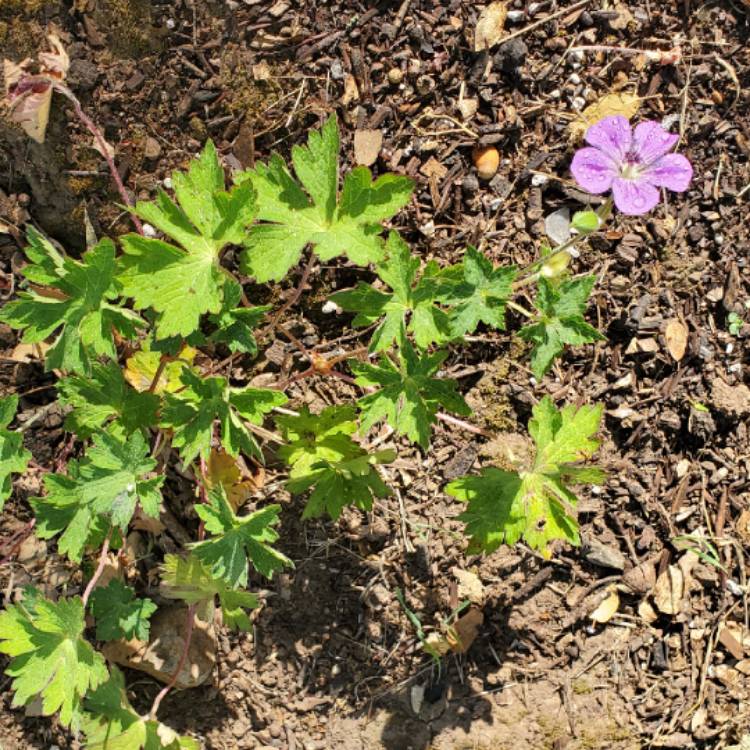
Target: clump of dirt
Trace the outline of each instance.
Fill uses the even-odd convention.
[[[152,3],[148,0],[110,0],[105,3],[100,3],[92,16],[98,28],[107,33],[108,39],[108,50],[118,57],[134,58],[157,51],[160,46],[159,35],[153,26]]]
[[[484,422],[484,426],[493,428],[503,431],[509,431],[516,427],[516,420],[508,394],[503,386],[507,384],[512,358],[508,355],[496,359],[479,380],[466,397],[467,402],[478,419]]]
[[[36,53],[39,47],[39,41],[43,36],[43,30],[39,23],[33,20],[28,20],[20,10],[17,14],[9,11],[7,7],[1,7],[0,12],[0,47],[2,51],[2,56],[15,60],[20,60]]]
[[[253,62],[249,56],[241,54],[236,47],[229,47],[223,54],[221,60],[220,85],[222,91],[226,92],[225,107],[230,113],[243,115],[245,124],[252,125],[263,120],[264,113],[276,103],[284,91],[277,78],[287,72],[284,68],[265,64],[262,73],[256,74],[253,70]]]

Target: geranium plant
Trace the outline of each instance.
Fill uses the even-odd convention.
[[[443,375],[448,345],[459,346],[480,326],[504,332],[524,316],[518,335],[530,344],[531,370],[541,379],[568,345],[580,345],[603,338],[585,316],[596,277],[569,273],[570,254],[611,217],[612,203],[576,214],[573,237],[524,268],[496,267],[480,249],[469,247],[458,264],[423,263],[394,229],[384,236],[384,224],[409,202],[413,187],[408,177],[387,174],[374,179],[367,168],[357,167],[339,180],[340,138],[335,117],[293,150],[291,170],[279,154],[227,182],[217,150],[210,141],[186,172],[172,175],[174,193],[132,206],[132,216],[150,224],[161,236],[128,233],[117,242],[104,238],[75,260],[31,228],[18,297],[3,308],[0,319],[20,331],[26,343],[50,342],[44,366],[60,374],[57,388],[78,448],[63,470],[45,474],[42,494],[29,500],[35,516],[34,532],[78,564],[93,555],[95,568],[81,593],[50,601],[30,587],[0,615],[0,652],[9,655],[15,706],[41,699],[42,712],[83,733],[87,748],[195,748],[197,743],[160,725],[156,712],[177,676],[159,693],[149,714],[140,716],[127,701],[122,673],[107,664],[94,643],[120,638],[147,638],[156,603],[118,579],[99,585],[109,550],[120,548],[135,516],[158,519],[169,468],[195,479],[197,528],[194,543],[162,560],[162,592],[186,604],[186,653],[197,607],[217,602],[227,626],[247,630],[259,598],[249,590],[251,571],[268,578],[294,563],[277,548],[282,528],[278,503],[247,508],[248,492],[236,492],[240,457],[261,464],[271,447],[262,443],[270,435],[282,443],[276,454],[286,466],[289,492],[307,497],[303,516],[338,518],[347,505],[368,512],[391,491],[381,468],[396,460],[395,448],[368,449],[369,430],[385,422],[397,436],[427,451],[438,420],[468,428],[471,412],[456,382]],[[604,474],[586,463],[596,452],[602,409],[595,406],[557,408],[547,395],[534,408],[529,430],[536,447],[535,456],[512,471],[486,466],[478,476],[457,478],[446,491],[466,503],[463,519],[472,550],[488,552],[521,539],[547,556],[555,539],[578,544],[573,485],[601,482]],[[669,153],[675,139],[650,122],[631,130],[626,120],[610,118],[590,128],[571,168],[580,185],[594,194],[612,190],[615,205],[626,214],[654,208],[657,186],[684,191],[691,176],[688,160]],[[308,252],[324,262],[339,256],[371,272],[369,281],[330,296],[369,340],[364,347],[330,356],[310,355],[283,324],[281,311],[253,304],[243,272],[258,283],[282,280]],[[210,359],[222,348],[251,362],[277,333],[289,339],[311,360],[309,369],[262,388],[233,381]],[[287,383],[310,377],[339,377],[360,390],[357,401],[315,412],[284,409]],[[10,493],[12,476],[24,470],[30,458],[19,431],[11,430],[19,400],[12,396],[0,402],[0,506]],[[19,67],[12,89],[16,109],[34,74]],[[533,312],[516,300],[532,285],[537,286]],[[240,270],[224,260],[229,247],[240,247]],[[222,482],[209,468],[218,461],[229,467]],[[273,414],[278,434],[263,426]]]

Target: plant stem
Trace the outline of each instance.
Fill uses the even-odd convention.
[[[106,536],[101,549],[97,568],[94,574],[88,583],[84,591],[82,599],[84,608],[86,607],[89,598],[95,586],[102,574],[106,565],[110,542],[113,531],[113,527],[110,527],[109,531]]]
[[[525,316],[525,317],[529,319],[533,319],[536,317],[533,313],[522,306],[510,300],[506,301],[506,306]]]
[[[124,203],[129,209],[133,209],[133,204],[120,176],[113,158],[110,152],[110,146],[99,129],[93,121],[83,110],[79,101],[70,89],[60,82],[52,81],[45,78],[51,85],[53,89],[64,96],[72,103],[77,116],[93,136],[99,148],[107,163],[112,177]],[[130,210],[130,217],[139,234],[144,235],[144,231],[141,220]]]
[[[187,617],[183,648],[179,661],[174,673],[169,682],[157,695],[154,700],[149,715],[150,720],[155,720],[161,702],[172,689],[175,685],[187,659],[188,655],[194,627],[195,614],[197,605],[192,603],[187,610]]]
[[[154,376],[147,391],[149,393],[154,393],[154,392],[167,364],[172,359],[169,355],[162,353]]]
[[[185,632],[182,652],[174,673],[167,684],[156,696],[149,713],[150,720],[155,720],[161,702],[174,687],[183,668],[188,656],[193,634],[197,604],[193,603],[189,605],[187,610]],[[206,489],[206,473],[207,469],[205,460],[202,456],[199,460],[200,476],[198,482],[200,502],[206,504],[208,500]],[[202,541],[205,536],[205,523],[201,520],[198,531],[198,540]]]

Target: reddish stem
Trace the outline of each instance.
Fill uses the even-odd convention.
[[[177,666],[174,673],[169,682],[157,695],[154,701],[149,715],[151,720],[155,720],[161,702],[172,689],[174,687],[187,659],[193,632],[196,607],[196,603],[188,606],[186,626],[183,649]]]
[[[190,604],[187,610],[186,623],[183,648],[177,667],[169,682],[156,696],[149,714],[151,720],[155,720],[160,705],[163,700],[174,687],[187,659],[193,634],[196,610],[197,604]],[[208,499],[206,491],[206,460],[201,456],[200,461],[200,478],[199,482],[200,502],[207,503]],[[201,542],[205,536],[204,522],[201,521],[198,531],[198,538]]]
[[[107,556],[109,549],[110,542],[113,531],[113,528],[111,527],[103,543],[97,568],[94,574],[87,585],[82,598],[84,609],[86,606],[89,598],[96,584],[100,578],[104,570],[107,560]]]
[[[9,561],[18,550],[21,544],[29,537],[33,530],[36,523],[36,519],[31,519],[21,530],[17,532],[3,545],[2,549],[3,553],[7,551],[7,555],[0,560],[0,566]]]
[[[100,150],[106,161],[113,179],[124,203],[128,208],[133,209],[133,204],[123,183],[120,175],[110,151],[110,147],[100,130],[89,116],[83,110],[79,101],[72,91],[60,82],[49,81],[53,89],[64,96],[72,103],[77,116],[93,136]],[[137,215],[130,211],[130,216],[139,234],[144,235],[143,225]]]

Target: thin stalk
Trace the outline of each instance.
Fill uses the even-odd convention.
[[[83,110],[79,101],[70,89],[60,82],[50,80],[45,78],[44,80],[49,82],[54,90],[66,97],[73,105],[76,115],[93,136],[99,148],[107,163],[112,177],[124,203],[129,209],[133,209],[133,204],[120,176],[113,158],[110,152],[110,147],[100,130],[89,116]],[[143,225],[137,215],[130,211],[130,217],[139,234],[144,235]]]
[[[82,599],[84,608],[85,608],[92,592],[103,572],[106,565],[111,537],[114,529],[111,526],[106,536],[101,549],[97,569],[85,588]]]
[[[514,310],[529,319],[533,319],[536,317],[533,313],[522,306],[510,300],[506,301],[506,306]]]
[[[188,606],[186,624],[183,649],[177,666],[174,673],[169,682],[157,695],[154,700],[149,715],[150,720],[155,720],[160,705],[162,701],[175,685],[187,659],[191,642],[194,626],[196,608],[197,604],[192,604]]]

